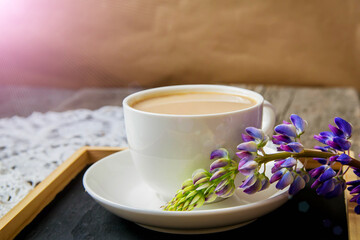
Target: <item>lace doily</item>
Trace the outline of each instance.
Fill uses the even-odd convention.
[[[116,146],[123,147],[127,146],[124,124],[122,107],[117,107],[107,106],[94,111],[82,109],[63,112],[34,113],[28,117],[24,118],[15,116],[10,118],[0,119],[0,218],[8,212],[13,207],[32,189],[78,149],[83,146]]]

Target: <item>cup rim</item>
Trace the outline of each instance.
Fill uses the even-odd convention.
[[[262,105],[264,101],[264,97],[260,94],[254,91],[244,88],[233,86],[222,85],[210,84],[187,84],[183,85],[175,85],[159,87],[142,90],[131,94],[124,98],[122,104],[123,108],[139,113],[150,116],[185,118],[220,116],[243,112],[253,109],[257,108]],[[150,96],[154,94],[166,91],[176,92],[179,91],[183,91],[186,90],[190,90],[194,91],[199,90],[208,91],[210,90],[215,92],[224,93],[229,92],[241,94],[246,95],[248,94],[256,100],[256,104],[247,108],[241,109],[234,111],[217,113],[203,114],[181,115],[183,114],[172,114],[154,113],[140,110],[136,109],[131,106],[131,101],[135,101],[136,99],[140,99],[146,96]]]

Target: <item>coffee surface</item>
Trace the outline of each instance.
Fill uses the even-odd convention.
[[[246,96],[212,92],[191,92],[189,93],[176,93],[167,95],[153,96],[134,103],[132,107],[138,110],[154,113],[179,115],[191,115],[212,114],[230,112],[248,108],[256,104],[255,100]]]

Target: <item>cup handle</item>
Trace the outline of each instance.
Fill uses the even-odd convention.
[[[276,116],[276,112],[274,106],[269,102],[265,100],[264,99],[263,110],[262,129],[266,135],[272,135],[274,126],[275,126]]]

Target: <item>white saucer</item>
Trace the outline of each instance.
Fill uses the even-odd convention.
[[[113,154],[93,164],[86,172],[83,178],[83,183],[86,190],[97,202],[109,211],[123,218],[134,222],[143,227],[157,231],[170,233],[185,234],[197,234],[218,232],[233,229],[245,225],[270,212],[282,205],[288,200],[288,194],[286,189],[280,191],[275,188],[274,184],[264,191],[251,195],[243,193],[241,189],[237,189],[234,195],[226,200],[202,206],[202,207],[189,212],[173,212],[163,211],[160,207],[166,203],[159,199],[155,192],[148,188],[145,182],[142,181],[133,164],[129,150],[126,150]],[[271,165],[266,169],[270,171]]]

